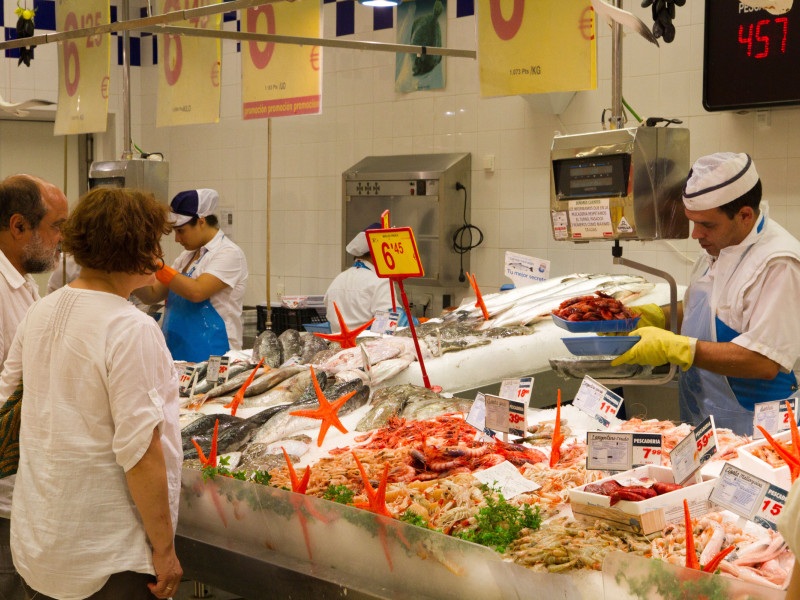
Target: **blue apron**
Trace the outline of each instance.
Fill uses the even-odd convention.
[[[695,367],[691,367],[679,378],[680,421],[697,425],[710,414],[714,415],[715,425],[719,428],[728,428],[740,435],[753,435],[754,403],[787,398],[797,389],[797,382],[793,373],[780,373],[772,380],[728,377]],[[717,317],[712,315],[709,300],[714,282],[709,280],[696,282],[691,286],[688,305],[684,307],[684,316],[681,334],[706,341],[729,342],[741,334],[728,326]],[[717,336],[712,336],[712,325]]]
[[[166,342],[174,360],[184,360],[190,362],[201,362],[207,360],[212,355],[223,355],[231,349],[224,321],[208,299],[201,302],[192,302],[169,290],[165,307],[162,328]],[[196,265],[186,274],[181,273],[177,276],[191,276]]]

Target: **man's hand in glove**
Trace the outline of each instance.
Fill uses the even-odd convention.
[[[656,327],[648,326],[636,330],[636,335],[641,336],[641,340],[628,351],[612,361],[612,366],[617,366],[621,364],[636,364],[657,366],[667,363],[677,364],[685,371],[691,366],[694,360],[697,339],[678,335],[666,330]]]

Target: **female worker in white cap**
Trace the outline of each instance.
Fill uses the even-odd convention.
[[[171,267],[164,265],[156,274],[159,283],[135,292],[144,302],[153,303],[167,299],[161,327],[173,359],[194,362],[206,361],[210,355],[222,355],[228,351],[241,349],[242,337],[242,309],[248,271],[244,252],[219,230],[217,217],[213,214],[217,208],[219,197],[216,191],[211,189],[199,189],[179,192],[171,202],[171,216],[176,239],[185,249]]]
[[[684,301],[684,314],[680,336],[656,327],[643,327],[635,332],[643,337],[631,350],[616,359],[612,364],[632,363],[657,365],[669,362],[682,366],[679,395],[682,421],[696,424],[713,413],[716,426],[729,428],[738,434],[753,434],[754,403],[788,398],[797,388],[800,359],[800,319],[796,318],[796,304],[800,294],[800,242],[769,217],[767,203],[761,201],[761,183],[752,160],[747,154],[719,153],[700,158],[693,166],[683,192],[685,215],[694,223],[692,237],[698,240],[703,250],[695,265]]]
[[[349,329],[363,324],[372,319],[379,310],[392,311],[390,280],[378,278],[370,255],[369,246],[364,232],[368,229],[381,229],[379,223],[374,223],[357,234],[346,247],[346,252],[356,258],[353,265],[338,275],[329,286],[324,299],[328,318],[333,332],[338,332],[340,328],[333,304],[335,303]]]

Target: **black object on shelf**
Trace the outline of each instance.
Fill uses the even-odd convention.
[[[273,306],[271,309],[271,330],[277,335],[279,335],[288,329],[294,329],[298,331],[304,331],[303,327],[303,323],[324,323],[328,321],[325,316],[320,314],[317,308],[302,308],[292,309],[281,306]],[[258,333],[263,332],[266,328],[267,316],[267,309],[266,305],[257,305],[257,329]]]

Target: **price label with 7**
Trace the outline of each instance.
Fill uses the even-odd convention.
[[[633,467],[649,464],[661,466],[662,462],[662,434],[634,433],[632,440],[632,459]]]
[[[382,278],[424,277],[424,272],[418,252],[413,232],[409,227],[400,228],[369,230],[365,231],[377,275]]]

